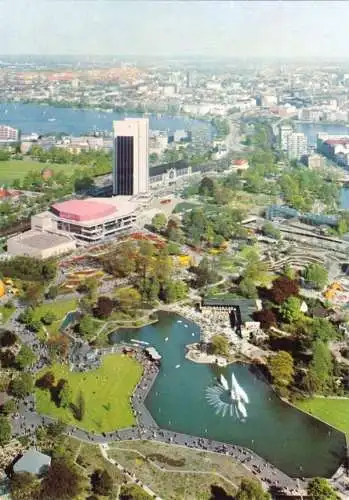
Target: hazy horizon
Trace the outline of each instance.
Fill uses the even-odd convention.
[[[99,56],[165,58],[193,58],[197,57],[235,59],[247,58],[264,59],[347,59],[346,33],[349,4],[345,2],[251,1],[247,2],[175,1],[167,2],[157,1],[57,0],[0,0],[2,28],[0,34],[2,52],[8,56],[38,55],[43,56]]]

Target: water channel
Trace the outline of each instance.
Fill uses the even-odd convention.
[[[253,450],[258,454],[291,476],[318,476],[329,477],[337,470],[345,455],[345,436],[321,422],[299,411],[283,402],[276,396],[267,383],[248,364],[236,363],[225,368],[219,368],[203,364],[197,364],[185,359],[185,345],[199,340],[199,326],[176,315],[160,313],[158,323],[136,330],[126,330],[113,334],[112,341],[117,342],[137,339],[148,342],[157,349],[162,356],[160,372],[146,400],[146,405],[153,417],[160,427],[197,436],[201,436],[244,446]],[[213,385],[222,372],[228,380],[232,372],[248,395],[250,402],[247,406],[248,415],[245,420],[239,420],[228,413],[224,416],[216,414],[216,410],[209,403],[206,398],[206,389]]]

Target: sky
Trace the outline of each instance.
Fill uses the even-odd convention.
[[[157,0],[0,0],[0,50],[2,54],[78,55],[136,55],[173,57],[177,56],[240,57],[296,58],[305,57],[344,58],[348,56],[348,27],[349,1],[340,2],[323,0],[310,2],[304,0],[284,1],[205,1],[174,0],[167,2]]]

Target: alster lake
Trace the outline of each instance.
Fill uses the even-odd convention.
[[[280,400],[256,369],[247,364],[235,363],[224,368],[191,362],[185,358],[186,345],[200,340],[199,326],[177,315],[160,313],[158,323],[135,330],[125,330],[112,334],[111,342],[129,341],[136,339],[144,341],[155,347],[162,356],[160,372],[144,403],[159,426],[174,431],[236,444],[249,448],[289,475],[295,477],[332,476],[344,460],[346,449],[345,435],[336,430]],[[227,412],[224,416],[211,406],[206,397],[207,388],[212,387],[222,372],[229,381],[232,371],[250,399],[246,406],[248,414],[246,419],[239,419]]]

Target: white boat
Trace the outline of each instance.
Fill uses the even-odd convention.
[[[48,120],[49,122],[53,122],[56,121],[56,118],[49,118]]]
[[[183,326],[186,328],[188,328],[188,325],[186,324]]]
[[[177,320],[177,323],[182,323],[182,320]]]
[[[180,368],[180,364],[177,364],[175,368]]]
[[[131,342],[142,345],[149,345],[149,343],[148,342],[134,339],[131,339]]]
[[[168,337],[166,337],[165,340],[166,343],[168,341]]]

